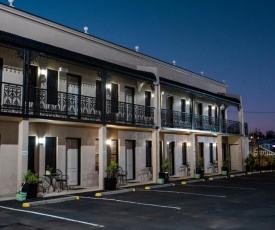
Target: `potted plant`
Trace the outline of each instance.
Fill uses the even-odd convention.
[[[168,173],[170,166],[170,160],[167,156],[163,162],[161,166],[161,172],[159,172],[159,178],[161,178],[164,180],[164,184],[165,183],[169,182],[169,173]]]
[[[27,172],[23,174],[23,179],[24,181],[22,191],[27,193],[27,199],[37,198],[37,190],[39,179],[38,175],[34,173],[32,173],[29,169]]]
[[[250,172],[253,171],[253,168],[255,164],[255,160],[253,155],[251,154],[249,154],[245,159],[244,161],[246,165],[246,172]]]
[[[204,158],[202,157],[200,157],[197,162],[196,169],[195,177],[196,179],[203,178],[204,176]]]
[[[48,165],[47,165],[45,174],[47,175],[51,175],[52,171],[53,171],[53,167],[51,167]]]
[[[107,190],[114,190],[116,189],[117,179],[117,173],[119,165],[115,161],[111,161],[109,166],[107,167],[105,171],[107,175],[108,176],[104,178],[104,189]]]
[[[222,175],[228,175],[230,166],[231,159],[229,156],[227,157],[226,158],[223,162],[222,171]]]

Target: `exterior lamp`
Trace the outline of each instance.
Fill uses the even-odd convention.
[[[225,109],[225,105],[223,104],[221,104],[220,109],[223,110]]]
[[[111,144],[111,140],[109,139],[110,140],[106,140],[106,144],[109,145]]]
[[[42,137],[38,138],[38,143],[39,145],[43,145],[44,143],[44,139],[45,138]]]

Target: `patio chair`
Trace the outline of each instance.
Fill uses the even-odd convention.
[[[69,188],[68,183],[68,179],[69,179],[68,175],[63,175],[62,171],[58,169],[56,169],[56,173],[55,180],[56,180],[55,187],[58,188],[58,192],[62,191],[64,187],[64,184],[66,188],[67,186],[67,192]]]
[[[126,180],[127,180],[127,171],[123,170],[122,167],[118,167],[117,174],[117,184],[120,185],[124,185]]]

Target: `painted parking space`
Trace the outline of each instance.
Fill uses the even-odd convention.
[[[135,192],[112,194],[108,196],[99,197],[95,197],[95,193],[80,193],[75,195],[80,197],[80,201],[70,201],[66,202],[41,205],[28,208],[29,213],[22,213],[23,218],[18,215],[18,211],[12,210],[0,209],[0,227],[4,216],[6,225],[8,219],[10,224],[14,223],[31,224],[40,229],[96,229],[100,228],[115,229],[183,229],[183,226],[187,229],[272,229],[275,224],[274,216],[275,214],[275,201],[273,193],[275,186],[272,182],[275,178],[275,174],[271,173],[269,174],[245,175],[245,179],[237,178],[230,178],[218,180],[193,183],[184,185],[177,181],[174,186],[158,187],[148,190],[140,186],[135,188]],[[265,183],[269,182],[272,184],[258,184],[259,180]],[[9,207],[7,202],[4,207]],[[10,220],[7,216],[11,215]],[[64,219],[54,217],[63,217]]]

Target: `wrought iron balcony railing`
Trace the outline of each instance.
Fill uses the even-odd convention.
[[[121,124],[139,126],[150,126],[154,125],[154,108],[152,107],[147,107],[140,105],[122,102],[107,100],[106,103],[106,123],[117,124]]]
[[[55,91],[51,91],[39,88],[29,88],[29,94],[28,103],[25,103],[26,107],[25,112],[23,110],[23,87],[19,85],[7,83],[2,83],[0,89],[1,100],[0,111],[2,113],[13,114],[21,116],[22,115],[31,117],[35,117],[60,119],[86,121],[90,121],[98,123],[104,122],[104,120],[108,123],[126,125],[132,125],[144,127],[148,127],[154,125],[154,107],[145,107],[145,106],[120,102],[107,100],[106,103],[106,107],[105,120],[102,111],[103,107],[101,98],[87,96]]]
[[[241,125],[240,122],[236,121],[226,120],[225,119],[220,122],[219,123],[219,119],[213,117],[194,114],[193,120],[194,124],[194,129],[199,130],[215,132],[220,132],[220,128],[222,133],[239,134],[241,134],[241,128],[240,130]],[[161,112],[161,122],[163,127],[177,128],[188,129],[192,129],[192,114],[169,110],[162,109]]]
[[[186,129],[191,129],[192,127],[191,115],[192,114],[175,111],[162,109],[161,112],[161,122],[163,127],[177,128]]]

